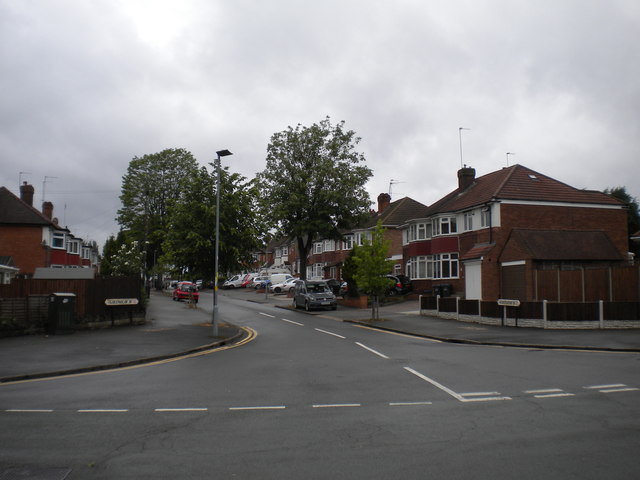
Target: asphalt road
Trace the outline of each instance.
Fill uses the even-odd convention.
[[[0,386],[0,471],[31,472],[32,478],[101,479],[181,478],[430,479],[512,478],[529,479],[627,479],[640,477],[637,453],[640,447],[640,354],[548,351],[447,344],[376,331],[314,315],[251,303],[225,294],[220,296],[220,315],[224,320],[253,329],[258,335],[246,345],[192,358],[118,371]],[[206,309],[210,298],[204,294],[199,306]]]

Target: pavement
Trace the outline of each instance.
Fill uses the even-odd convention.
[[[159,292],[152,292],[144,324],[52,335],[33,335],[17,337],[0,338],[0,384],[5,383],[125,367],[192,354],[233,344],[246,338],[248,332],[237,326],[221,322],[217,337],[213,337],[209,313],[199,308],[189,308],[184,302],[174,302]],[[353,323],[373,328],[453,343],[537,349],[557,349],[640,353],[640,329],[608,330],[548,330],[532,328],[491,326],[430,317],[420,315],[417,299],[380,306],[380,320],[370,321],[371,311],[340,306],[334,311],[316,311],[308,313],[333,320]],[[291,300],[284,295],[258,294],[252,290],[241,289],[234,291],[221,291],[219,295],[277,307],[291,310]]]

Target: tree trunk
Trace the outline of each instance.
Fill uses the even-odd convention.
[[[305,245],[304,239],[301,237],[297,237],[298,254],[300,262],[300,280],[306,280],[307,257],[308,245]]]

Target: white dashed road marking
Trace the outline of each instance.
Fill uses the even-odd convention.
[[[321,329],[315,328],[316,331],[330,335],[343,339],[347,338],[343,336],[338,334],[327,331]]]
[[[294,321],[283,318],[281,320],[285,322],[287,322],[296,325],[300,326],[304,326],[304,324]]]
[[[385,359],[389,359],[389,357],[359,342],[356,342],[356,346],[357,345],[380,357]]]

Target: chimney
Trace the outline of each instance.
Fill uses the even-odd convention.
[[[33,206],[34,188],[31,184],[30,186],[26,181],[20,187],[20,197],[22,201],[26,203],[30,206]]]
[[[389,194],[385,193],[381,193],[378,197],[378,214],[382,213],[390,204],[391,200],[391,196]]]
[[[45,201],[42,205],[42,214],[50,220],[52,219],[53,208],[53,204],[49,201]]]
[[[458,174],[459,190],[465,190],[472,185],[475,179],[475,168],[465,166],[458,171],[457,176]]]

